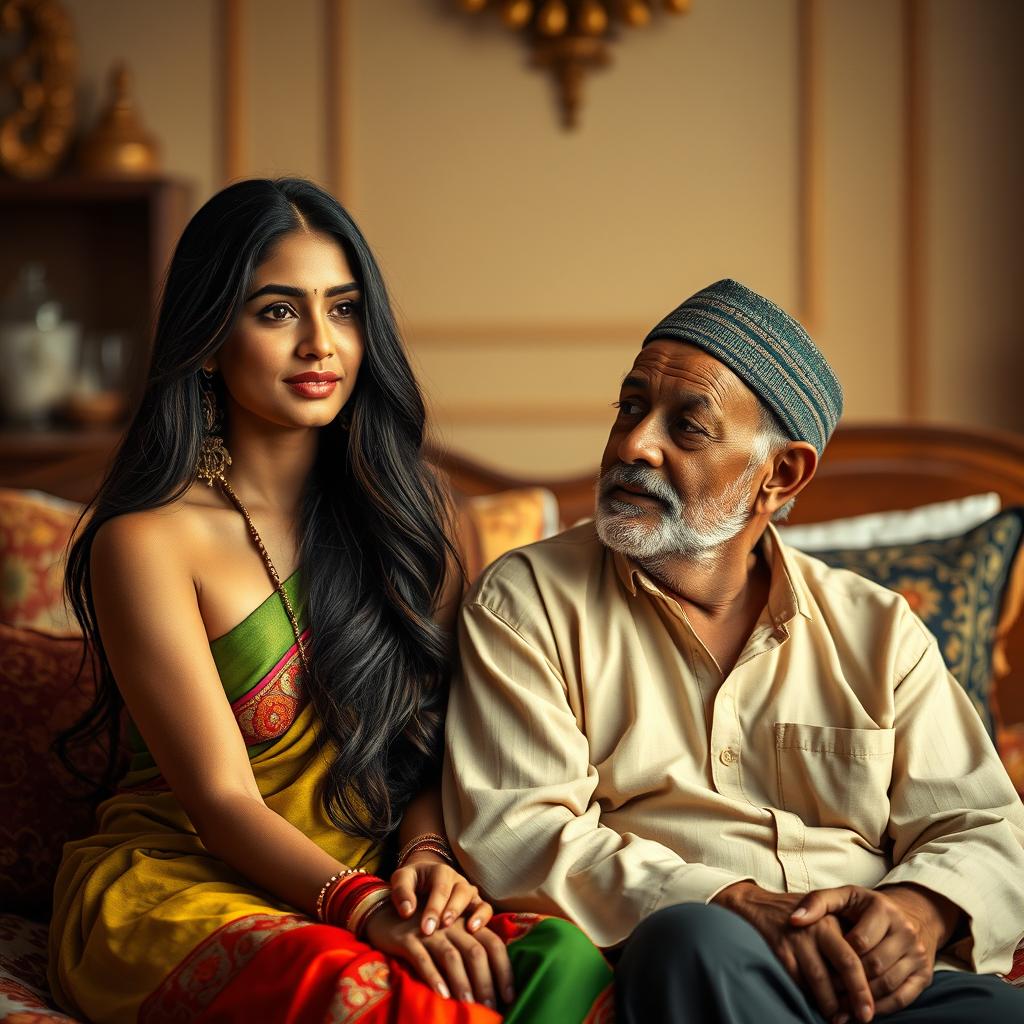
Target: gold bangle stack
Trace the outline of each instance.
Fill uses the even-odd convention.
[[[445,836],[438,833],[426,833],[411,840],[400,852],[397,861],[397,867],[402,867],[415,852],[429,852],[435,854],[452,866],[456,866],[456,861],[452,850]]]

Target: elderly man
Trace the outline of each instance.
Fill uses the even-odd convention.
[[[688,299],[650,332],[624,381],[599,480],[595,521],[503,557],[484,574],[462,608],[459,672],[449,706],[445,804],[448,826],[463,863],[499,904],[569,917],[618,958],[619,1021],[752,1023],[891,1020],[901,1022],[1024,1021],[1024,994],[997,980],[1024,929],[1024,811],[972,706],[943,663],[935,642],[899,595],[786,547],[772,527],[811,478],[841,411],[841,389],[826,361],[800,325],[774,304],[734,281],[720,281]]]

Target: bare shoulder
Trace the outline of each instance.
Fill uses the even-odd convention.
[[[206,498],[201,489],[194,488],[168,505],[119,515],[105,522],[96,533],[91,554],[93,578],[111,573],[124,583],[133,576],[144,576],[155,568],[166,572],[176,570],[193,577],[196,564],[201,564],[203,550],[209,545],[216,531],[216,518],[220,509]]]

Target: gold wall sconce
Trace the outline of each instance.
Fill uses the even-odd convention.
[[[465,13],[477,14],[489,9],[498,10],[504,23],[509,29],[522,32],[528,41],[534,66],[549,69],[554,76],[559,95],[563,125],[570,129],[577,126],[582,99],[582,84],[585,71],[609,65],[611,60],[610,45],[621,26],[642,27],[651,23],[657,9],[676,14],[687,13],[692,0],[455,0]]]

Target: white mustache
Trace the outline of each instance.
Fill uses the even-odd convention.
[[[642,465],[631,465],[620,463],[611,467],[600,480],[600,493],[602,498],[607,496],[616,487],[626,485],[641,489],[662,503],[672,512],[677,513],[681,512],[682,503],[677,493],[650,468]]]

